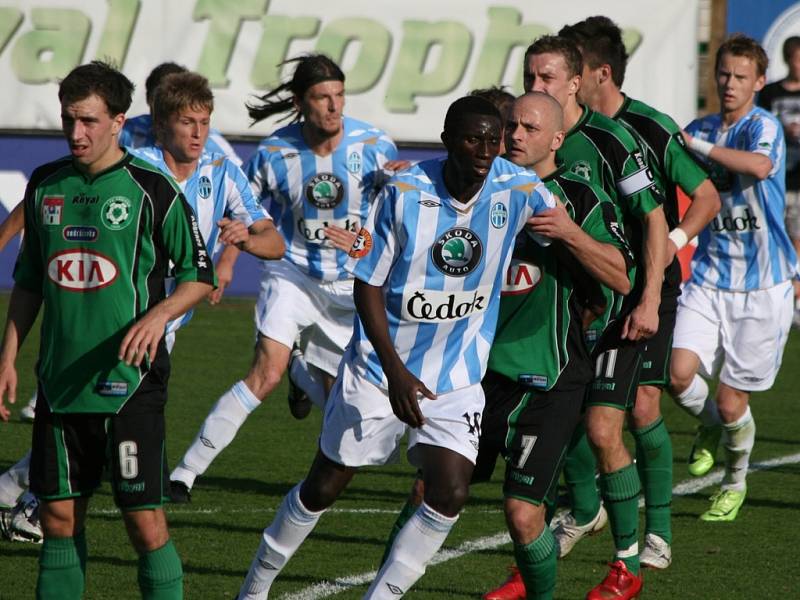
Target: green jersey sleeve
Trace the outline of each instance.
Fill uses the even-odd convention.
[[[664,164],[668,180],[678,185],[687,195],[691,195],[708,176],[702,167],[696,162],[687,149],[682,135],[679,131],[672,135],[665,151]]]
[[[178,284],[186,281],[206,283],[216,286],[216,277],[210,256],[200,233],[198,224],[193,212],[182,194],[177,194],[167,210],[161,227],[162,231],[162,240],[166,254],[174,266],[175,278]]]

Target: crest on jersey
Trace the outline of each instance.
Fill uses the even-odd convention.
[[[44,225],[60,225],[64,202],[64,196],[47,196],[43,198],[42,205],[42,221]]]
[[[101,219],[105,227],[111,230],[121,230],[128,226],[131,221],[132,204],[131,200],[123,196],[115,196],[108,199],[104,204],[101,210]]]
[[[447,231],[439,238],[431,249],[431,257],[438,270],[447,275],[459,277],[465,276],[474,270],[481,260],[483,252],[482,242],[474,232],[466,228],[454,228]]]
[[[372,248],[373,244],[372,236],[368,230],[364,228],[361,228],[348,254],[353,258],[359,259],[367,255]]]
[[[501,202],[497,202],[492,207],[490,213],[490,219],[492,226],[498,229],[503,228],[506,224],[508,217],[508,211],[505,205]]]
[[[362,162],[361,157],[358,152],[352,151],[348,157],[347,162],[347,168],[349,172],[353,174],[357,174],[361,172]]]
[[[334,174],[328,173],[320,173],[310,179],[305,188],[305,195],[308,201],[319,209],[331,209],[336,207],[342,201],[343,195],[343,184]]]
[[[211,195],[212,189],[212,184],[210,180],[207,176],[204,175],[199,178],[198,186],[198,190],[199,194],[203,199],[207,199]]]
[[[576,175],[587,180],[591,180],[592,171],[591,167],[588,162],[581,160],[577,161],[571,166],[570,171]]]

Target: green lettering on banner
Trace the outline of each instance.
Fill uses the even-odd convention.
[[[207,77],[212,87],[227,87],[229,83],[226,74],[231,58],[242,21],[247,19],[251,20],[260,19],[267,9],[269,0],[239,0],[232,2],[225,0],[198,0],[193,13],[194,21],[210,20],[208,34],[203,46],[196,70]]]
[[[538,24],[521,24],[522,16],[520,12],[512,8],[506,7],[493,7],[488,9],[489,24],[485,41],[474,72],[471,89],[484,88],[503,83],[511,53],[517,47],[527,48],[536,38],[550,32],[548,27]],[[514,79],[513,91],[516,95],[522,92],[522,64],[516,67]]]
[[[46,9],[34,8],[30,11],[34,29],[21,35],[14,45],[12,53],[12,67],[20,82],[32,84],[44,83],[62,78],[73,68],[81,63],[91,28],[90,19],[80,10],[50,8]]]
[[[626,51],[629,57],[633,55],[640,45],[642,41],[643,37],[642,33],[635,29],[629,28],[625,28],[622,32],[622,36]]]
[[[0,7],[0,55],[23,20],[23,14],[21,10],[11,7]]]
[[[269,89],[273,88],[281,83],[281,72],[280,63],[287,59],[287,54],[292,40],[300,38],[313,38],[317,33],[320,23],[319,19],[312,17],[290,17],[265,15],[262,21],[263,32],[260,44],[253,63],[250,78],[251,84],[257,89]]]
[[[316,46],[317,51],[328,55],[340,65],[344,64],[345,53],[351,44],[358,44],[358,57],[353,67],[346,72],[348,93],[360,93],[368,90],[376,84],[382,75],[389,56],[392,40],[390,32],[377,21],[364,18],[335,19],[323,28]]]
[[[105,25],[96,55],[98,59],[110,62],[120,67],[124,65],[132,36],[140,10],[140,0],[108,0],[109,7]]]
[[[450,21],[426,22],[409,20],[403,23],[404,35],[394,71],[388,87],[385,106],[389,111],[401,113],[413,113],[418,109],[414,99],[418,96],[433,96],[444,95],[456,87],[461,80],[468,61],[472,45],[472,37],[470,31],[462,24]],[[437,64],[429,69],[426,64],[435,46],[440,50]]]

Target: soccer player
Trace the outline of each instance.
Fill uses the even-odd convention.
[[[231,441],[242,424],[278,384],[287,367],[294,342],[301,333],[310,339],[305,355],[306,362],[325,374],[300,387],[330,385],[353,327],[353,277],[343,267],[356,232],[366,218],[372,200],[383,181],[381,166],[397,156],[394,144],[382,131],[360,121],[343,116],[345,76],[337,65],[324,55],[310,55],[290,61],[296,65],[292,80],[263,96],[261,105],[249,107],[255,121],[285,112],[297,122],[282,128],[264,140],[245,168],[257,197],[266,206],[286,241],[285,259],[267,264],[256,309],[257,340],[254,362],[247,375],[220,397],[185,455],[171,475],[173,499],[186,501],[196,478]],[[303,370],[293,368],[290,377]]]
[[[582,52],[583,75],[577,99],[588,107],[621,123],[636,135],[657,185],[664,194],[664,211],[671,231],[668,242],[668,265],[664,273],[658,317],[658,331],[647,340],[642,356],[642,366],[634,406],[629,415],[629,428],[636,443],[636,465],[643,487],[646,506],[646,527],[645,544],[640,556],[641,565],[653,568],[667,568],[671,562],[671,544],[672,448],[669,434],[660,413],[661,392],[669,384],[669,359],[681,280],[680,264],[675,257],[676,252],[699,233],[720,210],[719,196],[704,170],[696,163],[685,146],[680,129],[671,118],[642,102],[626,96],[620,89],[624,80],[627,56],[620,29],[608,17],[596,16],[563,28],[558,34],[576,42]],[[566,481],[571,485],[570,496],[573,500],[573,518],[563,522],[560,534],[570,534],[572,545],[591,530],[577,523],[576,514],[593,514],[600,502],[594,478],[596,464],[593,456],[583,442],[574,444],[574,451],[567,460]],[[693,200],[681,223],[678,215],[677,186]]]
[[[213,268],[190,207],[172,181],[152,166],[128,154],[117,143],[134,86],[122,74],[99,61],[73,69],[59,84],[62,127],[72,155],[35,169],[25,193],[25,240],[15,268],[15,278],[0,355],[0,418],[8,419],[4,396],[14,402],[17,377],[15,365],[18,350],[43,305],[42,339],[37,369],[40,399],[34,423],[30,489],[40,498],[44,541],[39,563],[37,599],[79,599],[84,589],[86,557],[85,519],[90,497],[101,481],[105,464],[110,466],[113,494],[139,559],[138,580],[143,598],[157,600],[182,598],[182,566],[170,539],[162,506],[166,477],[163,413],[170,361],[163,342],[166,324],[208,294],[214,282]],[[171,261],[179,284],[171,296],[164,298],[164,279]]]
[[[220,246],[225,246],[217,262],[218,282],[217,292],[233,278],[233,266],[241,249],[260,258],[275,259],[282,257],[285,248],[283,239],[264,210],[254,197],[246,177],[239,167],[223,154],[209,152],[207,142],[214,99],[207,80],[201,75],[186,71],[181,71],[164,76],[152,96],[153,126],[158,145],[141,147],[131,152],[153,164],[174,179],[190,204],[197,219],[201,235],[213,258]],[[191,317],[189,313],[170,323],[166,335],[167,348],[171,351],[177,329],[187,323]],[[225,238],[220,238],[221,226],[225,226]]]
[[[287,494],[272,525],[268,526],[239,595],[241,600],[266,597],[273,580],[313,528],[322,513],[334,503],[360,466],[382,464],[396,451],[401,437],[410,425],[409,459],[422,470],[425,486],[424,503],[399,533],[366,598],[398,598],[409,590],[443,542],[466,500],[477,447],[484,398],[480,385],[495,327],[499,292],[516,236],[529,217],[555,204],[535,174],[497,157],[502,123],[497,109],[485,99],[469,96],[455,101],[447,110],[442,137],[448,157],[421,162],[395,177],[381,192],[350,253],[353,259],[348,265],[356,277],[354,292],[358,316],[352,338],[327,404],[319,450],[307,478]]]
[[[636,469],[621,437],[626,411],[632,404],[641,366],[642,341],[656,332],[663,270],[666,263],[667,227],[660,194],[656,188],[641,149],[631,134],[623,126],[577,102],[577,95],[582,83],[583,59],[574,41],[558,36],[546,36],[533,43],[525,53],[524,79],[526,89],[545,92],[557,99],[564,109],[566,137],[557,157],[569,170],[599,184],[618,206],[623,217],[625,234],[637,260],[637,276],[633,290],[624,300],[610,289],[605,314],[589,327],[590,343],[594,343],[595,375],[587,399],[584,423],[591,448],[598,460],[599,482],[606,509],[598,505],[591,514],[581,515],[582,524],[596,531],[610,518],[616,553],[608,578],[588,594],[590,599],[601,598],[618,582],[623,582],[631,598],[641,587],[638,556],[638,498],[641,486]],[[568,550],[569,536],[560,536],[558,527],[555,532],[562,557]],[[621,311],[618,319],[608,322],[616,311]]]
[[[166,62],[159,65],[152,70],[145,81],[146,99],[150,112],[126,120],[119,138],[120,145],[131,148],[150,147],[156,144],[156,133],[153,126],[153,103],[155,92],[163,78],[171,74],[188,72],[187,68],[172,62]],[[218,129],[210,128],[205,147],[209,153],[222,154],[226,156],[237,166],[241,166],[242,162],[234,150]]]
[[[782,49],[783,58],[788,68],[788,74],[784,79],[766,85],[757,96],[758,105],[776,115],[782,124],[786,143],[786,230],[792,240],[796,253],[800,252],[800,36],[790,36],[784,43]],[[800,280],[794,279],[795,309],[793,320],[795,327],[800,327]]]
[[[506,127],[507,157],[515,164],[532,167],[552,193],[565,203],[530,220],[532,230],[555,241],[549,248],[542,248],[525,233],[519,235],[501,297],[497,330],[483,383],[486,402],[481,425],[480,447],[473,480],[488,480],[494,468],[498,452],[503,454],[507,462],[504,486],[506,520],[514,545],[514,554],[525,586],[518,585],[519,598],[552,599],[556,578],[557,544],[546,522],[544,501],[551,487],[556,484],[569,440],[581,416],[587,386],[594,376],[593,364],[583,331],[605,300],[598,283],[609,285],[619,293],[628,294],[632,285],[634,258],[621,231],[617,209],[603,189],[555,164],[556,154],[564,139],[562,108],[555,99],[541,92],[529,92],[516,100]]]
[[[784,226],[785,145],[781,124],[771,113],[754,105],[755,94],[764,86],[768,57],[755,40],[737,33],[722,44],[716,54],[715,73],[721,112],[691,122],[684,135],[688,146],[706,165],[723,202],[719,215],[701,232],[692,263],[692,275],[680,299],[671,360],[671,391],[680,405],[702,422],[690,459],[690,473],[700,476],[712,468],[720,431],[725,452],[725,473],[720,490],[712,496],[710,508],[699,517],[706,521],[734,521],[746,495],[746,474],[755,436],[755,424],[749,405],[750,392],[770,389],[779,369],[792,318],[792,279],[798,272],[797,256]],[[710,398],[705,378],[720,374],[715,399]]]

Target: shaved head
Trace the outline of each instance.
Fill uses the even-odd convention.
[[[555,153],[563,141],[564,135],[564,122],[563,111],[557,100],[544,92],[529,92],[516,99],[506,126],[506,150],[508,159],[518,165],[535,169],[540,176],[555,169]]]

